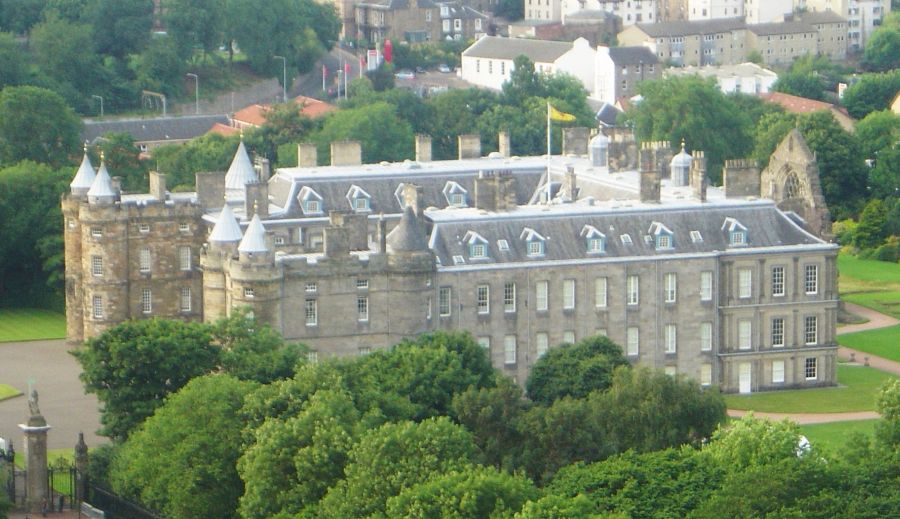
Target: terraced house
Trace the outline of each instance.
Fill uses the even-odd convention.
[[[737,392],[835,384],[836,246],[826,241],[830,231],[814,157],[796,131],[787,136],[763,173],[750,160],[727,163],[723,189],[706,185],[706,161],[701,151],[675,153],[667,143],[626,144],[582,129],[567,129],[562,156],[511,157],[508,136],[500,135],[500,151],[482,157],[478,136],[461,136],[459,161],[430,161],[430,138],[417,136],[417,160],[393,164],[361,164],[358,143],[334,143],[332,166],[316,166],[314,146],[300,145],[298,166],[271,171],[263,159],[254,165],[241,144],[228,172],[198,174],[196,193],[169,193],[163,175],[153,173],[149,194],[122,194],[103,163],[97,172],[85,158],[62,205],[65,216],[68,339],[75,344],[127,319],[159,317],[212,321],[246,306],[290,340],[302,341],[312,348],[310,358],[365,354],[425,331],[467,329],[488,350],[494,365],[523,383],[532,364],[551,347],[601,333],[621,344],[630,360]],[[615,165],[630,162],[616,155],[638,154],[638,170],[618,170]]]

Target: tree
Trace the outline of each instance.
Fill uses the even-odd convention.
[[[204,324],[153,319],[138,321],[126,321],[89,340],[83,348],[72,352],[82,368],[81,379],[87,392],[96,394],[101,404],[101,433],[117,441],[123,441],[162,404],[165,397],[181,388],[193,378],[210,372],[219,363],[219,350],[212,344],[208,327]]]
[[[0,32],[0,90],[7,86],[13,86],[25,83],[27,79],[27,64],[25,58],[26,55],[21,45],[17,42],[12,34]]]
[[[720,427],[713,433],[710,441],[702,450],[703,455],[713,460],[721,467],[733,472],[748,468],[769,465],[783,460],[796,458],[799,452],[800,432],[796,424],[787,420],[773,422],[767,419],[757,419],[751,414]]]
[[[595,336],[584,339],[575,345],[565,344],[550,350],[534,364],[526,383],[526,388],[529,398],[537,403],[547,405],[564,396],[582,398],[594,391],[607,389],[611,385],[613,372],[617,367],[629,365],[620,347],[605,336]]]
[[[801,97],[819,100],[824,100],[824,90],[822,82],[817,75],[809,74],[788,73],[780,76],[773,86],[774,91],[782,92]]]
[[[224,37],[226,9],[227,0],[169,0],[164,17],[168,33],[175,44],[179,56],[183,59],[190,59],[195,49],[201,49],[206,53],[215,51],[222,42]]]
[[[486,90],[471,88],[464,90],[450,90],[427,100],[426,103],[433,115],[429,120],[425,133],[432,135],[433,157],[437,160],[456,159],[458,151],[458,136],[470,133],[478,126],[478,117],[498,103],[499,98],[496,93]]]
[[[237,309],[227,318],[221,319],[213,326],[212,333],[214,341],[222,349],[221,364],[224,371],[243,380],[251,380],[265,384],[276,380],[289,378],[294,375],[296,366],[305,359],[306,347],[296,344],[286,344],[280,334],[265,323],[261,323],[249,315],[247,309]]]
[[[514,475],[504,472],[492,467],[473,466],[453,471],[430,480],[405,489],[387,501],[387,517],[431,517],[482,518],[502,516],[520,510],[526,501],[538,498],[539,492],[529,480],[520,474]]]
[[[886,71],[900,68],[900,15],[889,12],[882,21],[881,26],[877,28],[866,43],[864,51],[864,63],[872,69],[880,71]]]
[[[862,75],[857,83],[850,86],[844,93],[843,104],[854,118],[861,119],[873,111],[886,110],[900,88],[900,69],[882,73]]]
[[[121,59],[132,53],[139,53],[149,41],[153,22],[153,0],[90,0],[88,7],[88,17],[94,28],[93,39],[95,48],[99,53],[109,55]]]
[[[184,60],[179,56],[175,41],[171,38],[161,37],[153,37],[139,56],[132,56],[129,66],[135,74],[137,83],[142,89],[160,92],[170,97],[176,97],[181,91],[184,75],[187,70]]]
[[[151,160],[161,172],[168,174],[167,183],[174,190],[181,188],[192,188],[195,184],[195,174],[204,171],[223,171],[227,170],[233,158],[238,145],[238,136],[226,137],[216,134],[208,134],[183,145],[169,145],[156,148],[152,151]]]
[[[361,141],[363,163],[371,164],[383,161],[400,161],[413,158],[413,133],[409,123],[400,119],[392,106],[384,102],[378,102],[368,106],[338,111],[328,116],[322,129],[312,135],[312,140],[318,144],[319,161],[327,161],[330,156],[330,143],[341,140],[352,139]]]
[[[141,150],[135,143],[134,138],[129,133],[108,133],[99,141],[96,152],[102,152],[108,169],[123,179],[123,189],[127,191],[140,192],[145,189],[149,182],[148,165],[140,159]],[[99,164],[99,153],[95,153],[94,161]]]
[[[514,21],[521,20],[524,16],[524,2],[518,2],[514,0],[500,0],[497,8],[494,14],[497,16],[501,16],[510,21]]]
[[[900,199],[900,146],[895,145],[879,151],[876,157],[875,167],[870,170],[869,177],[869,184],[872,196],[881,197],[887,200],[894,199]],[[894,204],[894,214],[888,217],[887,234],[900,235],[900,213],[896,212],[900,209],[900,204]]]
[[[11,32],[18,34],[26,34],[40,19],[42,10],[46,0],[0,0],[0,30]]]
[[[594,516],[594,508],[587,496],[581,495],[571,498],[567,498],[552,494],[548,494],[536,501],[530,501],[524,505],[521,511],[515,514],[514,519],[581,519]]]
[[[522,416],[529,408],[520,387],[508,377],[497,376],[496,386],[479,388],[471,387],[453,397],[451,416],[473,433],[475,441],[482,452],[487,463],[501,467],[514,467],[519,455],[517,446],[522,444],[522,436],[528,431],[520,431],[518,425]]]
[[[875,424],[875,437],[879,443],[888,449],[893,449],[896,451],[900,443],[900,379],[893,378],[887,381],[883,384],[879,391],[876,402],[876,407],[878,412],[881,416],[881,420]]]
[[[194,379],[167,399],[146,422],[126,440],[112,462],[110,477],[114,490],[170,517],[203,517],[236,518],[238,501],[245,487],[235,467],[240,450],[243,419],[240,413],[244,396],[254,389],[254,383],[239,380],[227,375],[209,375]]]
[[[796,114],[781,112],[774,112],[762,116],[756,126],[754,141],[753,157],[762,169],[766,168],[772,155],[777,147],[783,140],[790,130],[796,127],[798,118]]]
[[[68,107],[60,96],[51,91],[42,88],[29,86],[5,87],[0,93],[0,165],[8,165],[24,160],[46,163],[56,167],[69,162],[70,158],[78,148],[81,123],[72,110]]]
[[[857,123],[855,130],[855,134],[860,143],[865,159],[875,159],[880,151],[889,149],[900,140],[900,117],[889,110],[870,112],[866,117]]]
[[[399,494],[405,489],[455,470],[462,470],[477,460],[477,450],[469,432],[444,417],[427,419],[421,423],[405,422],[387,424],[363,436],[350,452],[350,460],[345,469],[345,478],[329,490],[319,505],[319,514],[325,517],[343,518],[362,517],[385,513],[388,499]]]
[[[99,57],[94,51],[94,39],[91,26],[86,24],[69,22],[61,19],[54,14],[49,14],[44,21],[34,27],[31,33],[30,44],[34,53],[34,61],[42,74],[49,78],[51,87],[66,99],[66,101],[77,108],[81,105],[86,94],[96,91],[103,84],[101,80],[101,66]]]
[[[538,74],[535,69],[534,64],[526,55],[520,55],[514,59],[512,69],[510,73],[510,79],[502,85],[502,89],[504,102],[514,105],[521,105],[526,98],[540,96],[544,93],[541,87]]]

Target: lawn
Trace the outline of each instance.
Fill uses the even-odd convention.
[[[22,395],[21,391],[20,391],[13,387],[5,384],[0,383],[0,401],[2,401],[15,396]]]
[[[900,318],[900,264],[871,260],[862,260],[848,254],[840,254],[838,258],[839,278],[839,289],[842,299],[858,304],[895,317]]]
[[[35,309],[0,309],[0,342],[21,341],[48,339],[58,339],[65,338],[66,329],[65,314],[45,310]]]
[[[866,352],[871,354],[877,356],[900,362],[900,325],[896,325],[891,327],[862,332],[840,335],[838,337],[838,342],[843,346]],[[857,359],[861,361],[864,359]]]
[[[853,365],[838,365],[837,370],[838,381],[840,385],[836,387],[763,392],[749,395],[725,395],[727,408],[765,412],[798,413],[828,413],[862,411],[875,411],[875,393],[884,381],[895,377],[887,373],[871,368]]]
[[[845,448],[852,434],[858,432],[870,437],[872,436],[875,423],[879,420],[861,420],[859,421],[849,421],[820,424],[804,425],[800,425],[801,433],[807,437],[812,445],[817,449],[835,452]]]

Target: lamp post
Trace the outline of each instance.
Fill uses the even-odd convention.
[[[282,56],[274,55],[273,57],[277,59],[281,59],[283,63],[283,102],[287,103],[286,102],[286,58]]]
[[[93,95],[90,97],[94,98],[99,99],[100,103],[100,117],[103,118],[104,116],[104,100],[102,96],[97,95]]]
[[[191,77],[195,80],[195,114],[199,115],[199,78],[197,74],[193,73],[187,73],[186,76]]]

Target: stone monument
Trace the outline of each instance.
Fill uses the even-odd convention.
[[[46,506],[46,500],[49,493],[47,459],[47,433],[50,428],[45,419],[41,414],[38,403],[38,390],[32,390],[28,402],[30,414],[26,424],[18,424],[25,436],[26,478],[26,510],[31,513],[41,513]]]

